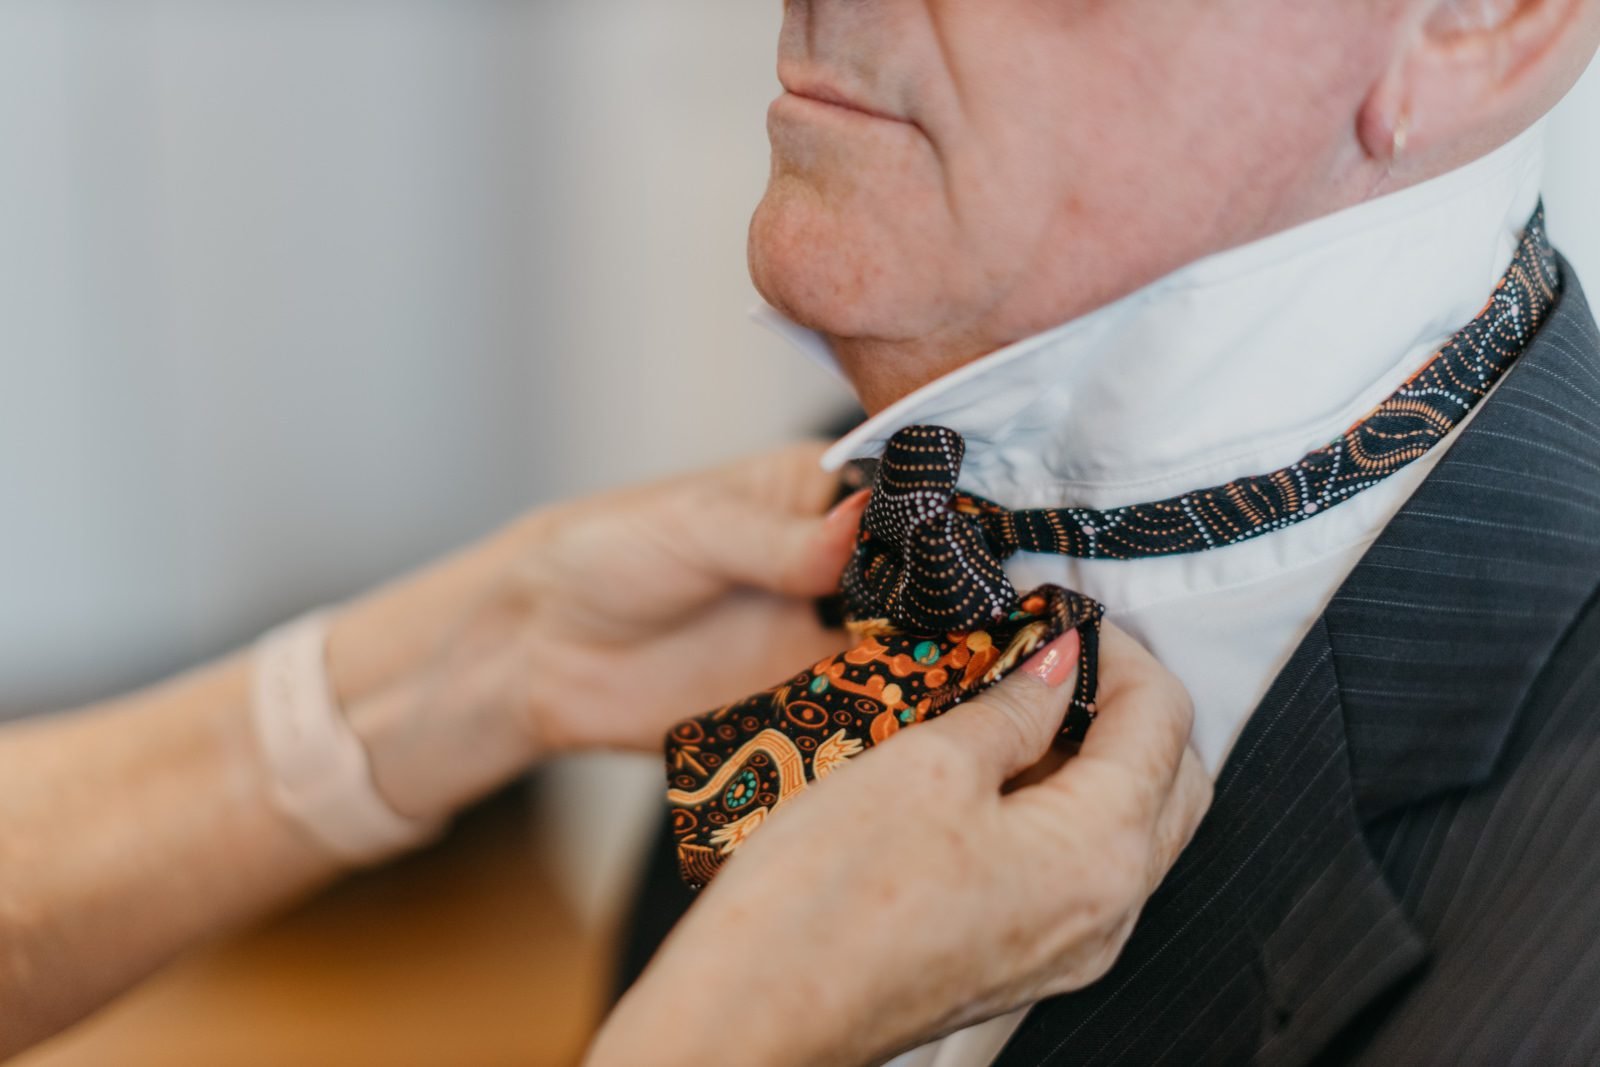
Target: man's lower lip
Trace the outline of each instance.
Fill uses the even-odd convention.
[[[911,125],[907,120],[870,111],[849,105],[814,97],[787,90],[776,102],[790,101],[798,105],[821,109],[847,116],[853,116],[860,119]]]

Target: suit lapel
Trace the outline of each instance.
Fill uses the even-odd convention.
[[[1390,525],[1332,601],[1325,617],[1342,690],[1358,809],[1365,822],[1447,790],[1480,784],[1489,777],[1534,680],[1600,581],[1600,337],[1571,265],[1561,263],[1565,286],[1560,303],[1533,343],[1439,466]]]
[[[1356,1015],[1425,960],[1426,948],[1400,908],[1368,846],[1364,826],[1380,815],[1446,790],[1479,784],[1490,774],[1531,682],[1600,580],[1600,410],[1600,336],[1569,266],[1562,264],[1566,292],[1527,352],[1334,598],[1251,719],[1219,777],[1213,807],[1194,842],[1150,902],[1118,965],[1095,987],[1036,1006],[996,1062],[1007,1067],[1047,1063],[1304,1063]]]
[[[1270,1062],[1293,1062],[1289,1051],[1325,1041],[1356,1008],[1345,1006],[1352,987],[1373,996],[1423,959],[1423,950],[1372,860],[1357,820],[1339,691],[1327,629],[1319,622],[1303,641],[1244,732],[1219,779],[1212,811],[1170,877],[1151,900],[1121,960],[1100,983],[1078,994],[1046,1002],[1032,1011],[997,1062],[1006,1066],[1045,1063],[1238,1063],[1248,1061],[1266,1039]]]

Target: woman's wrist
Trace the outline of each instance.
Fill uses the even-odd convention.
[[[534,735],[509,711],[504,679],[515,674],[518,666],[511,655],[512,642],[474,634],[470,651],[449,640],[432,656],[392,682],[344,705],[347,718],[366,749],[375,785],[392,808],[401,815],[424,820],[447,817],[524,771],[540,756]]]
[[[333,620],[328,649],[329,677],[349,722],[366,747],[377,789],[399,814],[419,819],[444,818],[519,774],[545,752],[525,688],[536,671],[525,638],[530,605],[516,578],[520,564],[540,536],[538,522],[524,519],[467,550],[401,582],[388,586],[341,609]]]
[[[715,1034],[718,1049],[737,1050],[737,1061],[771,1067],[845,1067],[883,1061],[886,1051],[863,1040],[872,1035],[872,1022],[857,1022],[855,998],[841,991],[851,980],[842,974],[829,983],[826,968],[813,965],[831,952],[821,946],[808,953],[784,944],[780,958],[806,961],[792,973],[803,980],[785,997],[749,995],[767,980],[759,966],[747,965],[733,946],[786,940],[769,907],[744,901],[777,899],[796,886],[768,886],[760,882],[740,886],[741,893],[703,900],[673,932],[644,973],[608,1016],[584,1063],[584,1067],[627,1067],[644,1062],[663,1067],[689,1067],[706,1061],[704,1045],[684,1040],[684,1035]],[[797,1015],[798,1002],[807,1008]]]
[[[777,997],[759,997],[762,1007],[753,1012],[748,989],[726,991],[724,999],[712,1004],[715,995],[678,983],[650,982],[648,973],[639,986],[630,991],[607,1018],[584,1061],[584,1067],[630,1067],[647,1062],[655,1067],[694,1067],[707,1061],[704,1045],[684,1040],[684,1035],[716,1033],[718,1048],[737,1049],[737,1061],[771,1067],[806,1067],[827,1062],[833,1067],[847,1067],[848,1061],[817,1057],[808,1050],[810,1035],[797,1032],[792,1004],[783,1009]],[[729,1005],[738,1004],[737,1019],[729,1015]]]

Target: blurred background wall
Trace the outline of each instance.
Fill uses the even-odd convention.
[[[1547,144],[1546,204],[1553,238],[1573,262],[1580,277],[1585,282],[1591,305],[1600,301],[1600,57],[1596,58],[1579,84],[1551,116]]]
[[[814,426],[836,392],[743,317],[753,297],[743,267],[744,223],[765,179],[764,122],[779,4],[707,0],[16,0],[0,5],[0,535],[0,714],[75,702],[149,679],[226,646],[310,603],[348,593],[453,545],[538,501],[740,452]]]
[[[65,705],[143,682],[239,642],[296,610],[350,593],[471,537],[536,502],[742,452],[817,427],[845,402],[834,386],[743,317],[754,296],[744,272],[744,226],[766,176],[763,112],[772,95],[778,0],[13,0],[0,4],[0,654],[0,716]],[[1594,286],[1600,283],[1600,73],[1597,69],[1551,123],[1551,229]],[[563,788],[592,788],[586,771]]]

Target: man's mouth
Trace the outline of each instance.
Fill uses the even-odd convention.
[[[841,91],[828,82],[804,77],[781,78],[787,95],[816,104],[855,113],[861,116],[890,122],[909,123],[908,119],[877,108],[851,95]]]

